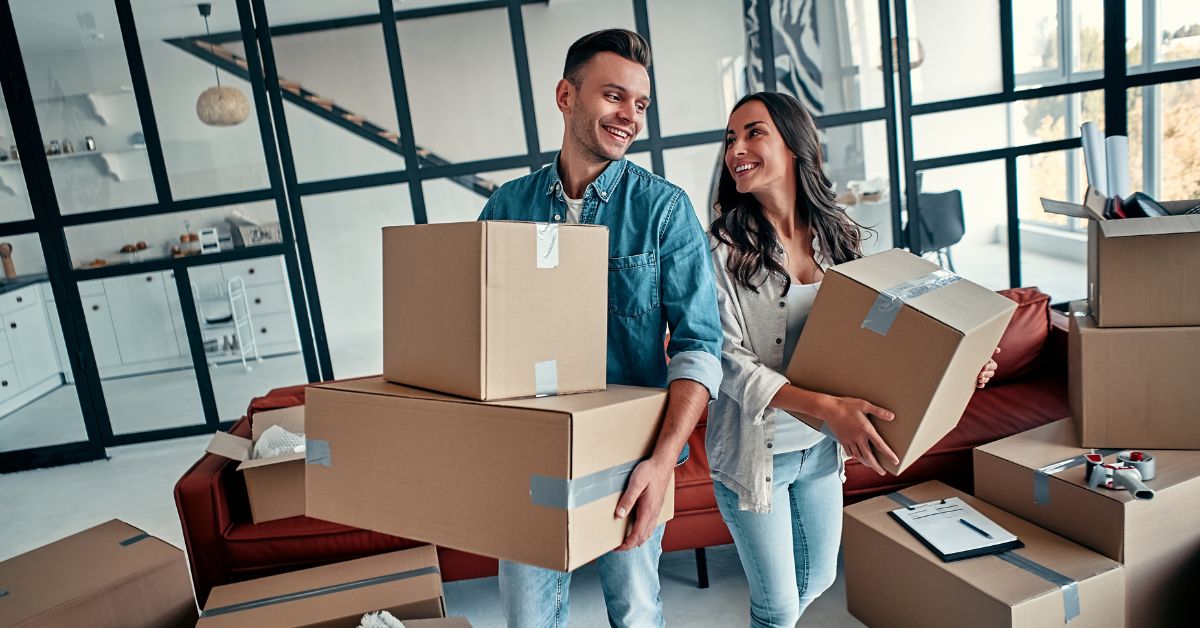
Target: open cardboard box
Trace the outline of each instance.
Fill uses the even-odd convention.
[[[297,452],[261,459],[252,459],[253,446],[268,428],[277,425],[293,433],[304,434],[304,405],[255,413],[252,418],[252,439],[247,439],[224,432],[216,432],[207,448],[207,452],[241,462],[236,469],[244,475],[253,523],[258,523],[291,517],[305,515],[304,470],[305,452]]]

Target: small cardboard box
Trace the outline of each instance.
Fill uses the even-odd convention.
[[[196,628],[255,628],[263,626],[354,628],[364,614],[385,609],[399,620],[442,618],[445,614],[441,580],[436,551],[432,545],[374,556],[217,587],[212,590]]]
[[[1071,409],[1080,433],[1080,443],[1083,447],[1200,449],[1200,390],[1196,376],[1200,368],[1200,327],[1118,328],[1098,328],[1081,301],[1071,304],[1068,346],[1068,395]]]
[[[1026,546],[1011,552],[1078,583],[1072,592],[1045,578],[993,555],[945,563],[888,513],[903,506],[886,495],[851,505],[844,510],[844,569],[849,613],[870,626],[974,627],[1082,627],[1121,626],[1124,615],[1124,574],[1120,564],[939,482],[931,481],[899,491],[905,496],[919,503],[957,496],[985,516],[1017,536]],[[1078,594],[1078,615],[1071,617],[1071,593]]]
[[[1041,199],[1046,212],[1088,219],[1088,301],[1099,327],[1200,326],[1200,215],[1181,215],[1106,220],[1103,216],[1107,198],[1088,187],[1083,205]],[[1185,211],[1200,204],[1200,200],[1162,202],[1166,211]]]
[[[1015,302],[938,267],[930,262],[897,248],[830,268],[825,277],[787,370],[787,378],[796,386],[828,394],[861,398],[896,413],[894,421],[872,421],[884,440],[900,459],[899,466],[879,460],[893,474],[901,473],[956,426],[975,388],[978,373],[993,353],[1015,309]],[[819,430],[822,423],[811,417],[797,416]]]
[[[654,450],[666,404],[666,390],[613,385],[601,392],[495,402],[477,402],[389,383],[377,377],[316,385],[307,388],[307,516],[480,554],[558,570],[572,570],[617,547],[626,536],[629,520],[615,518],[616,505],[634,465]],[[673,486],[668,488],[659,524],[673,517]]]
[[[1079,448],[1073,423],[1065,419],[979,447],[973,453],[976,496],[1124,564],[1126,577],[1126,619],[1129,626],[1162,626],[1185,625],[1194,619],[1195,595],[1200,589],[1200,452],[1155,450],[1156,476],[1144,484],[1157,492],[1153,500],[1135,500],[1129,492],[1088,488],[1082,455],[1092,450]]]
[[[387,227],[383,229],[384,377],[389,381],[479,400],[491,400],[603,390],[606,384],[607,325],[609,273],[607,227],[588,225],[566,225],[491,221]],[[637,267],[612,271],[631,275],[658,271],[652,255]]]
[[[65,626],[85,626],[101,628],[124,628],[130,626],[174,627],[195,625],[196,607],[184,554],[181,550],[122,521],[112,520],[0,563],[0,625],[55,628]]]
[[[253,446],[269,427],[277,425],[293,433],[304,433],[304,405],[275,410],[256,412],[252,418],[252,439],[247,439],[224,432],[216,432],[207,448],[207,452],[241,462],[236,469],[242,472],[245,481],[253,523],[257,523],[304,515],[305,511],[304,481],[305,477],[304,452],[299,452],[259,459],[252,459]]]

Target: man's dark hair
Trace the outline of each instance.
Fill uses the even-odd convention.
[[[606,29],[585,35],[572,44],[568,50],[564,67],[563,78],[579,87],[579,69],[598,53],[611,52],[631,61],[638,63],[648,69],[651,63],[651,52],[649,44],[644,38],[635,32],[624,29]]]

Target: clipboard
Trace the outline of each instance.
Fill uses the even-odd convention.
[[[993,554],[1024,547],[1024,543],[1014,535],[974,509],[957,497],[903,507],[888,513],[944,562],[952,562],[968,558]]]

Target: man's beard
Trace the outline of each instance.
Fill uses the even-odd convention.
[[[610,152],[600,144],[596,136],[596,128],[604,132],[598,121],[594,119],[589,119],[581,122],[576,119],[572,124],[571,134],[583,150],[599,161],[615,161],[621,159],[627,151],[623,150]]]

